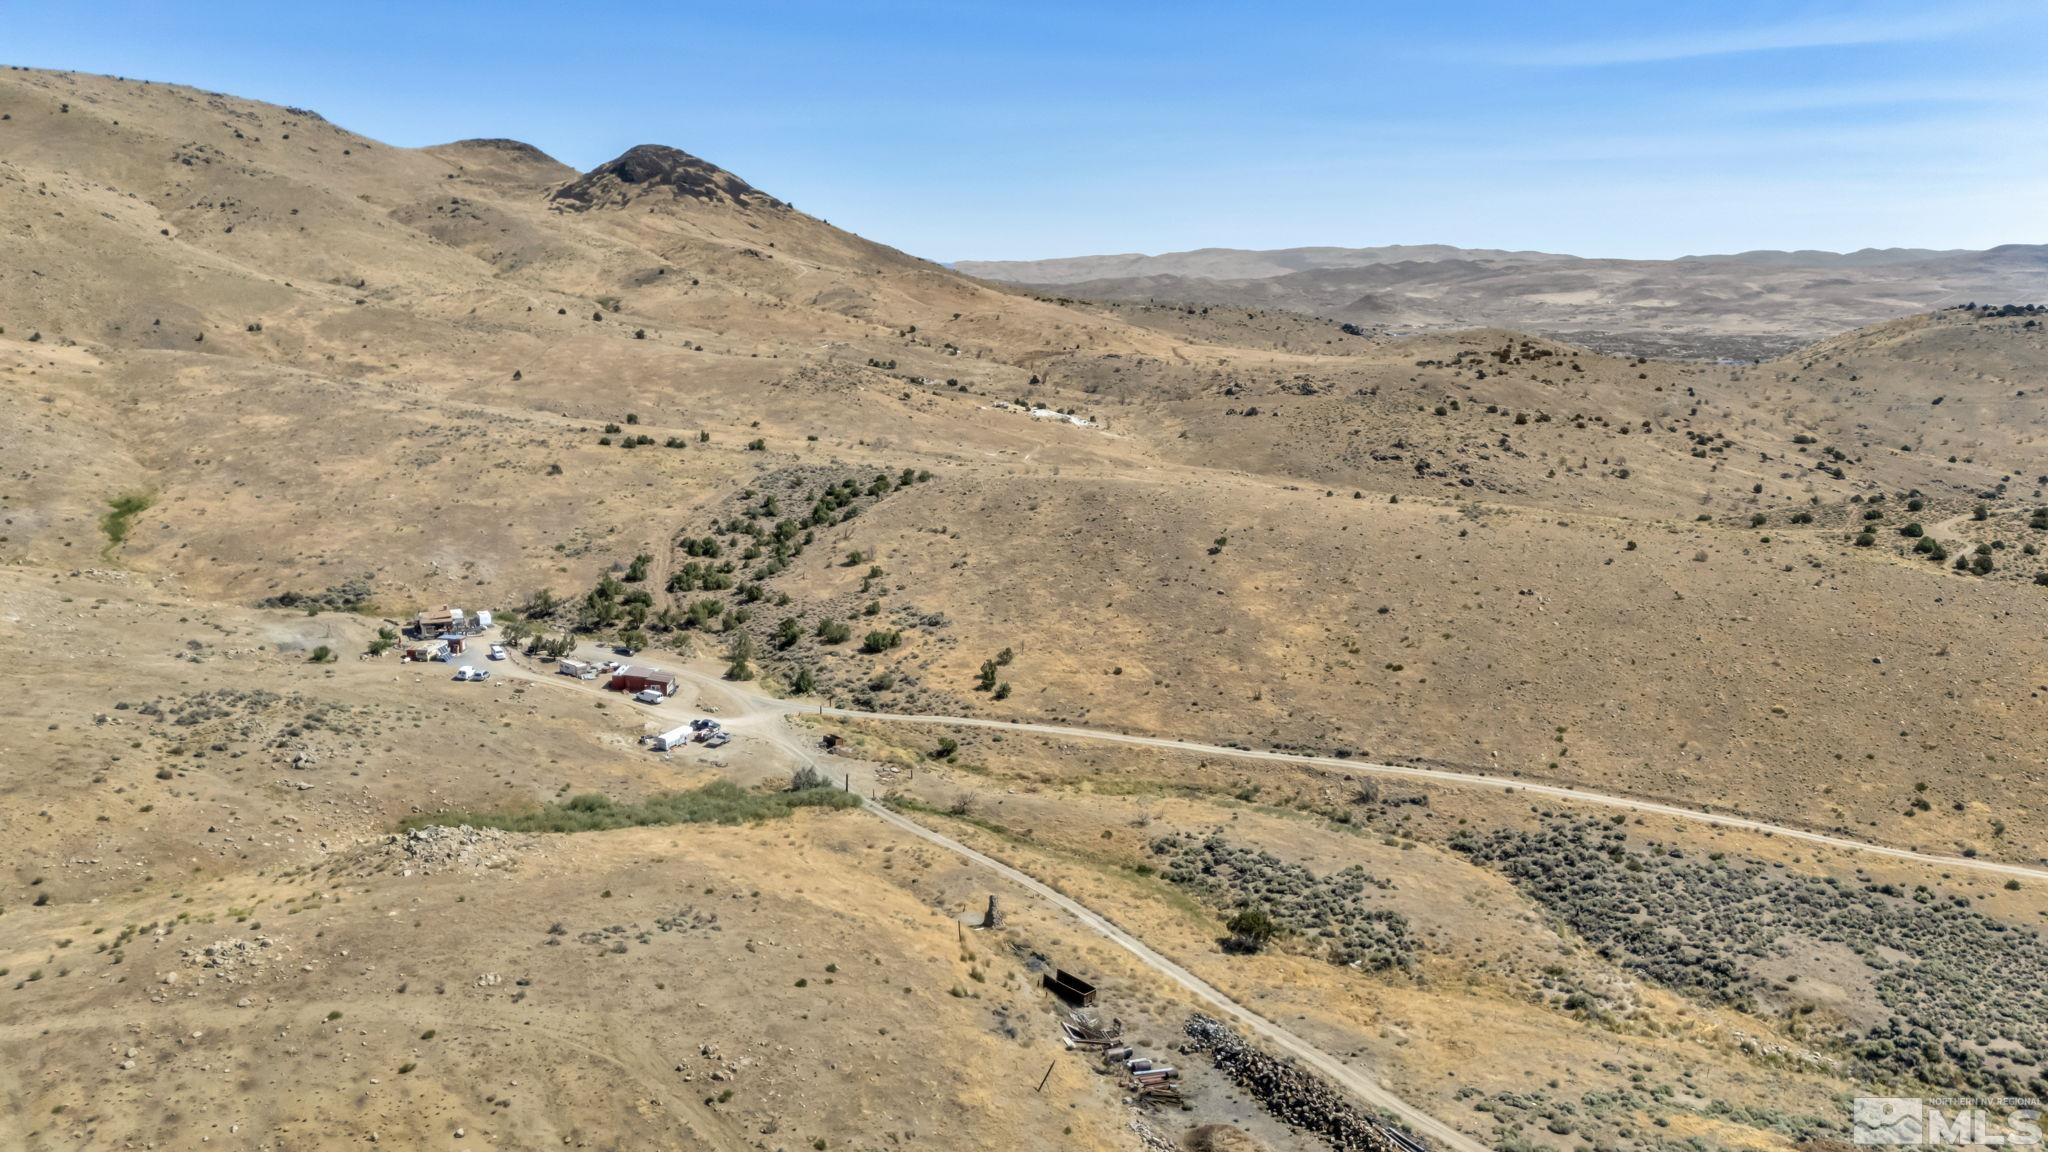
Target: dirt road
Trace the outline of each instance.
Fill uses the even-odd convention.
[[[1486,787],[1681,819],[1950,868],[2048,880],[2048,869],[1896,848],[1742,817],[1689,809],[1673,805],[1470,773],[1222,746],[1079,727],[954,716],[866,712],[813,705],[771,697],[687,667],[679,672],[701,697],[716,701],[728,729],[746,732],[782,748],[802,763],[817,763],[809,746],[784,721],[798,714],[942,727],[980,728],[1106,742],[1203,755],[1299,764],[1332,771],[1400,776],[1459,786]],[[1480,1152],[1485,1146],[1401,1100],[1376,1080],[1244,1006],[1093,911],[1022,872],[869,800],[865,809],[887,823],[976,863],[1051,903],[1279,1049],[1321,1073],[1368,1104],[1400,1117],[1412,1130],[1458,1152]],[[512,675],[588,692],[602,690],[510,662]]]
[[[1097,913],[1025,873],[947,837],[867,798],[863,809],[888,824],[971,861],[1061,909],[1090,930],[1111,941],[1277,1049],[1311,1067],[1373,1108],[1400,1117],[1410,1130],[1453,1152],[1486,1152],[1486,1146],[1405,1102],[1368,1074],[1347,1064],[1274,1022],[1249,1009]],[[808,740],[785,723],[786,718],[807,709],[686,668],[681,674],[700,695],[715,701],[727,730],[749,733],[786,751],[799,763],[818,764]],[[497,665],[513,678],[617,698],[594,685],[548,674],[515,657]],[[650,715],[665,715],[655,706],[634,705]],[[827,709],[826,714],[867,715]]]
[[[1209,756],[1288,763],[1345,773],[1395,776],[1461,786],[1484,787],[1697,822],[1918,863],[2013,878],[2048,880],[2048,868],[1900,848],[1731,814],[1718,813],[1659,802],[1476,773],[1215,745],[1162,737],[1151,737],[1098,729],[983,718],[857,711],[802,703],[768,696],[687,667],[681,676],[726,704],[747,729],[766,732],[773,727],[759,722],[766,717],[801,714],[940,727],[978,728],[1105,742]]]
[[[1485,1146],[1403,1101],[1366,1073],[1349,1066],[1281,1026],[1244,1007],[1219,990],[1093,911],[1020,871],[923,826],[869,799],[865,808],[889,824],[976,863],[1058,907],[1096,933],[1119,945],[1147,966],[1168,977],[1275,1048],[1309,1066],[1371,1106],[1400,1117],[1410,1130],[1426,1137],[1439,1146],[1461,1152],[1484,1152]]]
[[[1352,774],[1388,775],[1462,786],[1483,787],[1692,821],[1947,868],[2018,878],[2048,880],[2048,868],[1918,851],[1802,829],[1741,816],[1699,810],[1659,802],[1473,773],[1261,750],[1242,749],[1167,738],[1139,736],[1105,730],[980,718],[866,712],[805,705],[752,694],[736,694],[752,707],[842,718],[944,727],[981,728],[1123,744],[1211,756],[1290,763]]]

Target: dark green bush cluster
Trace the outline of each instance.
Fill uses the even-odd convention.
[[[1762,966],[1820,945],[1847,948],[1866,964],[1884,1020],[1865,1028],[1846,1021],[1814,1025],[1872,1080],[1907,1081],[2029,1099],[2048,1092],[2040,1061],[2048,1056],[2048,942],[2037,932],[1975,912],[1966,896],[1800,874],[1754,861],[1692,854],[1652,841],[1637,846],[1623,827],[1591,821],[1559,819],[1534,832],[1460,833],[1451,846],[1502,872],[1604,956],[1649,979],[1690,995],[1754,1012],[1770,1008],[1805,1017],[1813,1007],[1798,1001],[1796,985],[1779,985],[1761,973]]]
[[[825,787],[809,786],[790,791],[764,793],[748,791],[721,779],[693,791],[660,793],[637,803],[617,802],[599,793],[581,794],[561,804],[547,804],[538,809],[492,812],[446,811],[410,818],[402,827],[453,826],[490,827],[509,831],[561,833],[610,830],[629,827],[704,823],[733,825],[786,817],[802,807],[853,808],[861,803],[859,796]]]
[[[1419,950],[1405,917],[1396,911],[1369,907],[1369,889],[1388,890],[1392,885],[1355,865],[1322,877],[1264,851],[1234,845],[1218,834],[1200,840],[1171,834],[1153,841],[1151,853],[1164,859],[1163,878],[1235,911],[1230,928],[1233,937],[1261,946],[1278,933],[1303,937],[1326,947],[1329,961],[1374,971],[1412,968]]]
[[[368,607],[373,597],[373,575],[365,574],[328,587],[324,592],[308,593],[289,590],[258,602],[258,607],[267,608],[300,609],[310,614],[319,611],[333,611],[350,612]]]

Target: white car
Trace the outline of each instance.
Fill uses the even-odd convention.
[[[507,659],[507,654],[504,645],[500,644],[492,644],[489,649],[488,658],[495,661]]]
[[[667,697],[658,689],[648,688],[638,692],[632,697],[635,701],[643,704],[654,705],[662,703]]]

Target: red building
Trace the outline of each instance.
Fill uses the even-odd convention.
[[[629,692],[637,692],[647,689],[656,689],[666,696],[674,696],[679,686],[678,676],[671,672],[651,667],[627,665],[620,668],[612,675],[606,685],[609,690]]]

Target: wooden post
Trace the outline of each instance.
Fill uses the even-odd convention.
[[[1054,1064],[1049,1064],[1045,1074],[1040,1083],[1034,1091],[1041,1092],[1048,1081],[1056,1063],[1056,1060]]]

